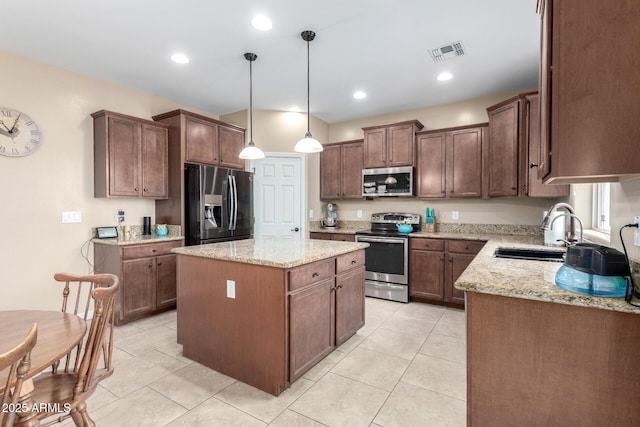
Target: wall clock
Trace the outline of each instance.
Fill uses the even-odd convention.
[[[0,155],[12,157],[19,157],[31,154],[37,150],[41,144],[41,132],[37,124],[26,114],[13,109],[0,107]]]

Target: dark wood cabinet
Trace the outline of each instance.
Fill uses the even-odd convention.
[[[338,257],[309,264],[289,271],[289,323],[290,327],[289,338],[290,342],[289,353],[289,376],[291,382],[295,381],[319,361],[354,334],[364,325],[365,308],[364,281],[364,250],[358,250]]]
[[[176,256],[171,253],[171,248],[183,246],[182,240],[174,240],[165,242],[124,245],[106,244],[95,242],[94,247],[95,273],[109,273],[117,275],[120,279],[116,309],[115,323],[118,325],[176,307]]]
[[[416,139],[417,190],[416,196],[422,198],[456,198],[483,197],[483,154],[486,137],[487,124],[478,124],[467,126],[418,132]]]
[[[109,111],[102,110],[92,114],[94,122],[94,197],[138,197],[158,199],[168,198],[168,126]]]
[[[455,304],[464,304],[464,292],[455,289],[454,283],[470,263],[486,242],[470,240],[451,240],[415,237],[410,237],[410,276],[409,293],[412,298],[416,297],[423,300],[443,302]]]
[[[355,140],[338,143],[325,145],[323,150],[320,154],[320,200],[358,199],[362,199],[362,173],[364,157],[363,156],[363,140]]]
[[[640,175],[640,151],[637,146],[640,135],[640,102],[636,99],[640,89],[640,52],[635,41],[640,40],[640,30],[637,1],[626,1],[609,3],[596,0],[540,0],[537,7],[541,16],[541,67],[540,74],[541,132],[542,140],[539,173],[546,183],[565,183],[615,181]]]
[[[351,233],[322,232],[310,232],[310,239],[327,240],[342,241],[355,242],[355,234]]]
[[[185,226],[184,219],[184,163],[193,163],[244,170],[245,164],[238,156],[244,145],[245,129],[184,110],[175,110],[159,115],[153,116],[154,121],[167,125],[169,130],[169,155],[168,170],[169,184],[167,200],[156,200],[156,223],[165,223]]]
[[[489,132],[487,156],[485,165],[488,179],[488,193],[489,197],[507,196],[560,197],[569,195],[569,185],[545,185],[537,176],[537,169],[540,165],[539,159],[540,153],[540,123],[539,98],[536,92],[517,95],[487,109],[489,120]]]
[[[401,166],[413,166],[414,162],[414,149],[415,133],[424,127],[417,119],[411,121],[403,122],[386,125],[374,126],[362,128],[364,132],[364,168],[398,167]]]

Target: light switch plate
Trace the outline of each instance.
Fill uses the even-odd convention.
[[[66,212],[62,212],[62,223],[81,223],[82,221],[82,215],[80,211],[64,211]]]
[[[309,212],[309,218],[312,218],[310,219],[314,218],[314,213],[313,209],[310,209]]]
[[[235,299],[235,281],[233,280],[227,280],[227,297],[230,298]]]

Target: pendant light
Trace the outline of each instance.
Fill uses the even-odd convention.
[[[315,32],[308,30],[301,32],[301,38],[307,42],[307,131],[304,138],[299,141],[294,147],[294,151],[304,153],[314,153],[323,151],[323,147],[319,141],[313,138],[310,132],[310,110],[309,106],[310,90],[309,91],[310,84],[309,71],[310,67],[309,56],[309,42],[315,39]]]
[[[262,159],[266,156],[263,151],[255,145],[252,135],[253,131],[252,119],[253,115],[252,106],[252,62],[257,59],[257,55],[254,53],[245,53],[244,55],[245,59],[249,61],[250,67],[250,97],[249,116],[250,136],[250,140],[247,146],[243,148],[238,157],[242,159],[255,160]]]

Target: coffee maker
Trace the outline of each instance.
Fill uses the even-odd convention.
[[[327,203],[327,217],[322,219],[321,222],[322,227],[326,229],[335,229],[337,226],[337,205],[332,203]]]

